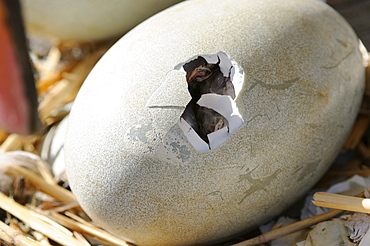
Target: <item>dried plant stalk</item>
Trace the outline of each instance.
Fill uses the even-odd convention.
[[[31,239],[19,232],[20,231],[15,230],[4,223],[5,222],[0,221],[0,238],[8,243],[12,245],[19,246],[43,246],[39,243]]]
[[[69,73],[78,63],[78,61],[71,61],[60,71],[49,74],[47,75],[49,76],[45,76],[38,81],[37,82],[37,90],[40,95],[48,91],[50,88],[52,86],[64,78],[63,75],[65,73]]]
[[[37,168],[44,181],[52,185],[56,185],[56,182],[50,169],[50,165],[49,165],[42,160],[38,160],[37,163]]]
[[[53,71],[57,70],[56,68],[58,65],[61,58],[61,53],[58,47],[59,46],[54,45],[56,46],[52,46],[48,54],[47,59],[46,61],[40,64],[37,64],[37,70],[46,77],[48,77],[49,74],[55,72]]]
[[[313,199],[314,197],[313,203],[317,206],[344,210],[356,212],[366,213],[370,213],[370,199],[349,196],[329,193],[323,192],[318,192],[316,193],[315,193]]]
[[[16,134],[10,134],[0,147],[0,153],[4,153],[8,151],[17,150],[21,149],[24,144],[24,138],[26,137]]]
[[[43,246],[52,246],[49,241],[49,238],[48,238],[44,235],[41,233],[37,231],[31,231],[30,234]]]
[[[358,145],[370,122],[370,115],[359,115],[354,125],[350,134],[345,143],[343,147],[344,150],[351,150],[355,149],[357,145]]]
[[[83,236],[83,235],[75,231],[73,233],[76,238],[82,243],[86,246],[91,246],[91,245]]]
[[[336,210],[336,209],[326,213],[315,216],[312,217],[277,229],[268,232],[251,239],[232,245],[235,246],[252,246],[262,244],[276,239],[284,236],[298,231],[309,227],[318,223],[329,219],[338,215],[344,211],[342,210]]]
[[[21,175],[22,175],[26,176],[29,181],[38,189],[43,192],[55,198],[60,201],[65,202],[76,202],[75,196],[69,191],[61,187],[56,184],[49,183],[45,181],[38,175],[22,167],[14,165],[8,167],[6,174],[14,176]]]
[[[71,202],[73,203],[68,203],[54,208],[48,209],[44,209],[49,211],[52,212],[58,212],[56,213],[64,212],[64,211],[79,207],[79,203],[77,202]]]
[[[4,194],[0,192],[0,207],[11,214],[18,218],[35,230],[39,231],[51,239],[63,245],[70,246],[68,245],[81,246],[85,246],[73,237],[71,232],[67,234],[66,232],[67,230],[65,227],[64,230],[60,230],[61,226],[56,227],[56,222],[50,223],[52,221],[46,217],[33,211],[21,205],[14,201]]]
[[[42,121],[48,124],[47,119],[50,115],[53,110],[58,107],[69,102],[73,101],[77,94],[81,86],[87,75],[88,75],[92,68],[104,53],[106,50],[106,48],[101,49],[103,50],[98,51],[87,57],[82,61],[74,67],[70,74],[65,74],[65,79],[63,79],[54,85],[47,94],[39,106],[39,111],[40,117]]]
[[[52,213],[48,213],[50,217],[51,218],[66,227],[72,230],[85,233],[93,236],[104,242],[108,243],[111,245],[132,246],[132,245],[121,239],[114,236],[103,230],[96,227],[90,223],[86,221],[82,223],[71,219],[63,215],[53,212]],[[83,218],[79,218],[80,221]]]
[[[8,136],[8,134],[2,129],[0,129],[0,143],[4,142]]]

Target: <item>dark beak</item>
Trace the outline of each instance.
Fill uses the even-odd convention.
[[[41,129],[41,124],[38,115],[38,100],[33,70],[31,65],[26,42],[25,32],[20,5],[18,0],[0,0],[0,127],[9,132],[26,135],[35,133]]]

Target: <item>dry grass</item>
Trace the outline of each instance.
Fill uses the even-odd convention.
[[[21,176],[24,183],[26,179],[28,186],[24,186],[18,193],[27,193],[26,189],[32,191],[32,198],[25,204],[18,203],[9,195],[0,192],[0,208],[7,212],[0,224],[0,237],[3,245],[82,245],[90,245],[90,241],[103,245],[130,245],[123,240],[118,238],[95,226],[82,211],[72,193],[58,184],[50,171],[50,167],[44,161],[38,161],[37,166],[37,172],[32,171],[13,163],[8,163],[6,170],[2,170],[5,174],[16,179]],[[72,44],[62,45],[55,45],[51,47],[47,56],[38,58],[36,54],[32,56],[39,78],[37,82],[38,93],[41,100],[39,107],[40,117],[46,128],[61,120],[67,113],[59,109],[74,100],[81,85],[92,68],[112,43],[102,43],[104,44],[81,46]],[[0,130],[0,153],[16,150],[23,150],[40,155],[40,145],[46,133],[27,137],[14,134],[7,135],[4,131]],[[71,57],[69,51],[80,49],[80,57]],[[43,197],[40,193],[48,195]],[[88,241],[85,237],[90,237]]]

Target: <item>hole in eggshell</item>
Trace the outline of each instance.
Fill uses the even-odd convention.
[[[188,90],[191,96],[191,100],[187,105],[178,123],[180,127],[189,141],[197,151],[203,152],[215,149],[223,144],[232,133],[243,125],[243,120],[236,106],[235,101],[241,89],[244,79],[244,72],[238,64],[222,51],[214,55],[201,55],[191,58],[186,62],[178,65],[174,69],[186,71],[186,79],[188,86]]]

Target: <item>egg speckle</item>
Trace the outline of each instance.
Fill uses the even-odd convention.
[[[276,216],[293,203],[320,179],[338,153],[350,130],[358,111],[364,88],[364,70],[358,39],[343,18],[325,4],[315,0],[249,1],[195,0],[181,3],[158,14],[138,26],[117,42],[102,58],[88,77],[77,97],[70,116],[65,145],[67,173],[71,187],[82,207],[94,221],[107,230],[131,242],[141,245],[188,245],[211,244],[250,230]],[[206,55],[212,56],[223,52],[243,69],[243,78],[234,101],[243,124],[233,132],[217,147],[203,152],[196,149],[178,123],[191,97],[185,72],[173,68],[195,57]],[[201,84],[208,75],[208,68],[199,70],[197,76]],[[211,92],[213,98],[226,96]]]

